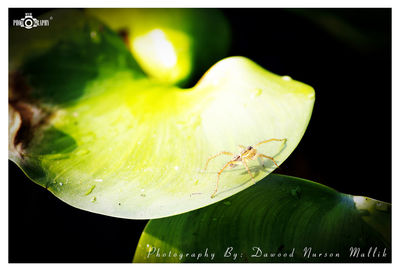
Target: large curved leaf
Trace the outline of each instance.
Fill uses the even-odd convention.
[[[220,188],[214,199],[209,198],[215,189],[218,171],[231,157],[221,156],[211,162],[207,171],[201,172],[208,157],[223,150],[237,152],[237,145],[251,145],[270,138],[286,138],[287,142],[272,142],[260,146],[258,151],[274,157],[279,165],[287,158],[297,145],[304,133],[311,115],[315,94],[311,87],[296,81],[270,73],[246,58],[238,57],[224,59],[211,68],[197,85],[189,90],[160,84],[145,78],[118,36],[99,23],[76,13],[75,23],[65,29],[66,36],[58,35],[52,40],[49,31],[38,36],[46,41],[44,47],[24,48],[36,52],[28,58],[20,57],[11,89],[10,126],[10,159],[17,163],[32,180],[45,187],[62,200],[75,207],[112,216],[137,219],[155,218],[173,215],[200,208],[230,196],[252,185],[251,179],[243,167],[226,170],[221,176]],[[276,167],[269,159],[262,167],[255,161],[249,164],[256,180],[260,180]],[[63,17],[60,11],[54,18]],[[17,49],[13,55],[20,55]]]
[[[391,262],[391,231],[390,227],[391,217],[391,205],[383,202],[364,197],[342,194],[328,187],[302,179],[281,175],[272,174],[254,186],[226,200],[195,211],[172,217],[150,220],[141,237],[135,253],[134,262]],[[350,257],[351,247],[356,248]]]

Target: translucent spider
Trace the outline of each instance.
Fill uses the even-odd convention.
[[[260,142],[253,146],[246,147],[242,145],[238,145],[241,149],[240,154],[233,156],[232,152],[223,151],[209,158],[208,159],[205,166],[204,171],[206,170],[209,162],[213,159],[221,155],[230,155],[234,157],[228,162],[223,167],[218,173],[216,188],[214,192],[211,196],[211,198],[214,198],[218,190],[218,186],[221,173],[228,167],[235,167],[239,163],[243,164],[247,170],[253,181],[255,183],[254,177],[251,172],[247,164],[247,160],[252,160],[256,158],[266,158],[272,160],[274,164],[278,167],[278,165],[274,159],[275,158],[256,152],[258,151],[254,148],[262,144],[267,143],[273,141],[285,141],[288,139],[277,139],[273,138]]]

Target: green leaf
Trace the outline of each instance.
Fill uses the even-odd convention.
[[[72,11],[75,16],[75,23],[65,27],[66,36],[56,35],[52,41],[51,32],[45,28],[35,29],[46,46],[21,47],[23,52],[16,51],[12,54],[21,56],[14,66],[15,74],[11,81],[10,106],[10,145],[9,157],[35,182],[45,187],[55,195],[72,206],[98,213],[118,217],[137,219],[158,218],[182,213],[203,207],[228,197],[251,186],[253,182],[244,167],[229,168],[222,173],[219,188],[215,198],[211,198],[216,186],[218,172],[231,157],[222,155],[210,162],[207,171],[202,171],[208,158],[222,150],[237,153],[239,144],[247,146],[272,138],[287,139],[287,142],[269,142],[258,147],[258,151],[275,158],[278,164],[282,163],[296,147],[304,133],[310,118],[314,102],[314,90],[309,86],[291,79],[270,73],[250,60],[242,57],[227,58],[215,64],[193,88],[183,89],[158,83],[145,77],[118,36],[96,20]],[[262,166],[253,160],[249,164],[257,182],[276,168],[273,162],[267,158]],[[71,17],[70,13],[65,11],[53,14],[53,18]],[[40,44],[32,33],[33,44]],[[35,53],[27,57],[28,50]]]
[[[145,9],[87,9],[86,12],[99,18],[106,23],[113,29],[124,34],[129,49],[135,57],[142,68],[149,76],[165,83],[182,85],[186,83],[194,76],[198,76],[207,70],[209,66],[213,64],[222,57],[226,56],[229,47],[231,34],[228,23],[221,12],[215,9],[195,9],[179,8],[159,9],[155,8]]]
[[[141,236],[134,257],[134,262],[390,262],[391,204],[364,197],[343,194],[323,185],[302,179],[282,175],[272,174],[254,186],[223,201],[195,211],[167,218],[150,220]],[[359,257],[349,257],[351,247],[360,248]],[[371,247],[370,257],[366,257]],[[374,254],[375,246],[377,250]]]
[[[57,85],[66,84],[62,90],[74,93],[78,92],[75,88],[81,89],[86,81],[115,72],[115,70],[128,69],[137,77],[144,77],[143,73],[119,36],[102,23],[78,10],[60,9],[62,10],[53,10],[39,17],[38,19],[47,19],[52,18],[49,22],[49,26],[34,28],[30,30],[19,27],[10,28],[10,38],[9,67],[11,72],[20,71],[22,65],[24,72],[35,78],[35,83],[44,88],[51,89],[51,85]]]

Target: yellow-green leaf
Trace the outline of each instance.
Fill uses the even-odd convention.
[[[218,172],[232,157],[224,155],[211,161],[206,171],[202,171],[208,158],[221,151],[239,153],[238,145],[249,146],[271,138],[288,139],[284,142],[271,142],[258,146],[258,151],[272,157],[280,164],[287,158],[301,140],[310,119],[314,101],[314,90],[309,86],[294,80],[287,76],[279,76],[269,72],[252,61],[243,57],[226,58],[214,65],[193,88],[185,89],[159,83],[145,77],[117,34],[108,29],[105,25],[76,11],[57,11],[53,17],[61,21],[74,15],[74,23],[65,25],[64,35],[52,35],[54,28],[34,28],[27,37],[33,40],[31,47],[29,42],[11,50],[12,75],[10,95],[10,159],[17,163],[32,180],[46,188],[62,200],[75,207],[107,215],[135,219],[145,219],[169,216],[197,209],[228,197],[252,185],[252,180],[244,167],[229,168],[222,173],[219,188],[215,198],[211,198],[216,186]],[[256,161],[249,161],[249,166],[257,182],[276,168],[273,162],[267,158],[262,166]],[[19,29],[11,34],[11,43],[21,39],[25,34]]]

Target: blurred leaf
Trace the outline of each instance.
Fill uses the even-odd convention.
[[[252,181],[245,169],[241,167],[224,171],[216,198],[209,198],[215,189],[218,171],[231,157],[219,157],[211,162],[206,172],[201,171],[208,157],[223,150],[235,153],[239,151],[237,145],[251,145],[270,138],[287,138],[287,143],[273,142],[259,146],[259,151],[274,157],[280,165],[296,147],[304,133],[310,118],[314,102],[314,89],[286,76],[282,77],[271,73],[246,58],[236,57],[224,59],[211,68],[197,85],[190,89],[182,89],[158,83],[145,77],[118,36],[100,23],[75,11],[53,11],[53,20],[75,17],[74,22],[63,30],[66,35],[58,35],[45,28],[34,29],[45,42],[46,46],[41,46],[35,35],[26,36],[33,39],[33,47],[20,45],[23,52],[13,51],[12,55],[20,57],[14,67],[10,88],[10,146],[9,157],[35,182],[45,187],[62,200],[75,207],[111,216],[138,219],[165,217],[197,209],[228,197],[252,185]],[[249,164],[256,180],[260,180],[276,167],[268,159],[262,167],[255,161]],[[60,27],[52,20],[51,25]],[[21,37],[18,33],[10,37]]]
[[[209,66],[226,55],[229,47],[231,34],[228,23],[221,12],[216,9],[187,9],[183,8],[177,9],[172,8],[164,9],[151,8],[147,9],[127,9],[86,9],[87,13],[96,16],[106,23],[113,29],[125,35],[127,45],[143,69],[149,76],[170,84],[185,84],[194,76],[198,76],[207,70]]]
[[[92,93],[84,93],[85,86],[91,81],[112,76],[118,71],[128,71],[136,80],[145,76],[118,35],[103,24],[77,10],[54,10],[40,17],[43,18],[53,17],[48,27],[40,27],[29,30],[22,28],[10,28],[10,58],[9,65],[10,71],[18,86],[12,86],[11,100],[21,96],[25,99],[29,97],[51,105],[72,102],[84,95],[90,95],[102,90],[98,88],[91,88]],[[21,81],[29,81],[29,86],[21,87]]]
[[[172,217],[150,220],[141,236],[133,262],[390,262],[391,204],[364,197],[342,194],[328,187],[302,179],[281,175],[272,174],[254,186],[223,201],[195,211]],[[349,258],[351,247],[360,248],[359,257]],[[375,257],[361,257],[361,253],[367,254],[371,247],[370,256],[374,253],[376,247]],[[383,256],[385,247],[387,256]],[[233,260],[235,252],[237,257]],[[340,257],[336,257],[338,252]]]

